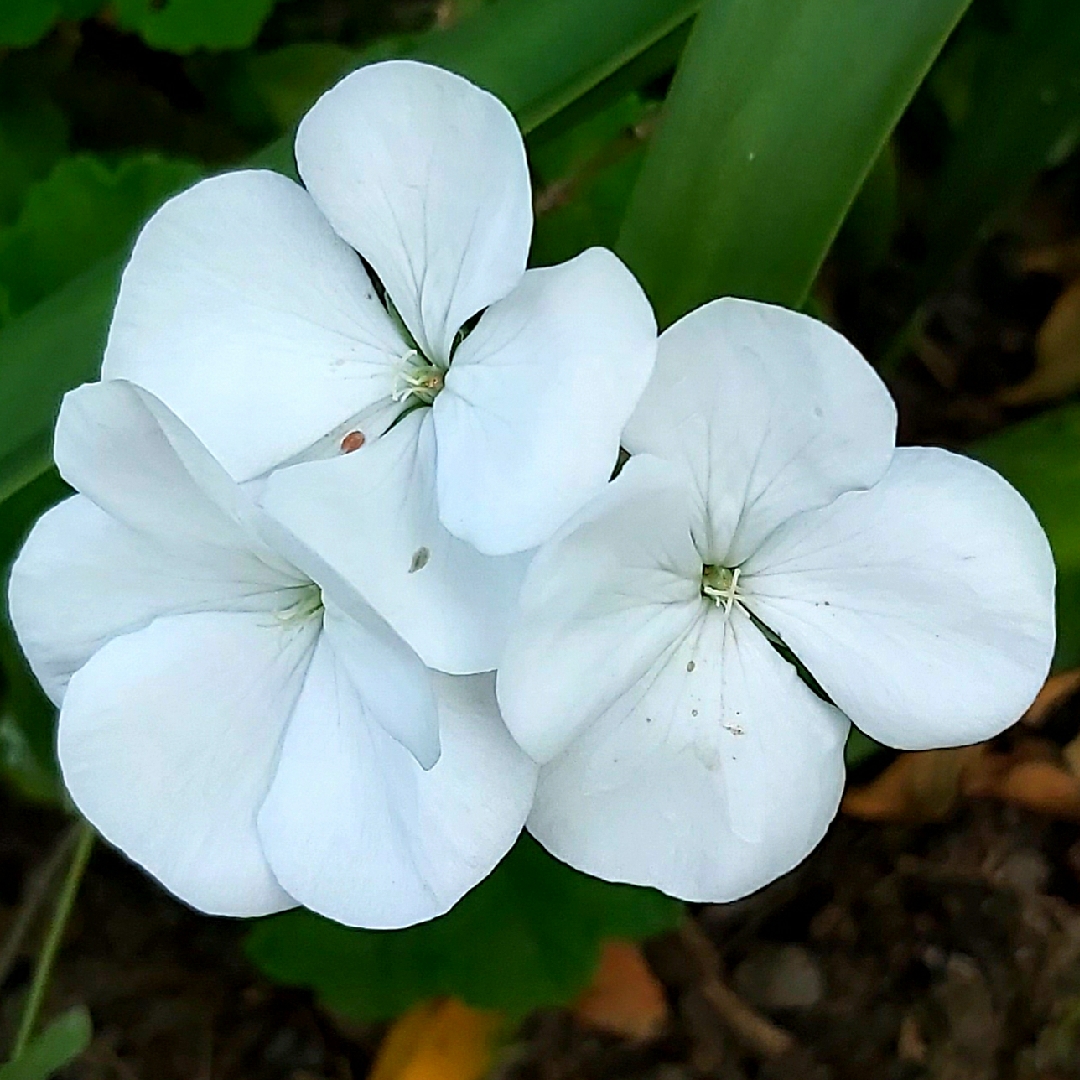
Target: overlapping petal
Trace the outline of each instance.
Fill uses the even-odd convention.
[[[542,542],[606,483],[616,462],[622,431],[651,373],[655,358],[655,321],[645,295],[626,267],[607,250],[592,249],[557,267],[530,270],[511,295],[488,309],[458,350],[433,409],[439,456],[438,484],[440,517],[451,531],[483,551],[498,554],[528,549]]]
[[[269,870],[256,829],[256,815],[271,781],[283,731],[303,683],[318,627],[309,623],[285,630],[272,614],[201,612],[159,619],[143,630],[109,641],[70,681],[59,718],[59,756],[65,782],[78,807],[103,835],[185,901],[211,914],[258,915],[295,906]]]
[[[486,557],[449,533],[437,518],[435,487],[436,451],[431,412],[422,409],[407,416],[390,431],[351,454],[281,470],[269,478],[262,495],[262,506],[361,592],[430,667],[463,675],[494,669],[501,653],[527,561],[527,556]]]
[[[796,866],[822,838],[838,807],[844,780],[843,747],[849,724],[839,711],[817,698],[737,607],[726,620],[718,611],[706,617],[705,633],[696,648],[681,647],[645,678],[632,685],[563,754],[543,768],[527,828],[548,850],[574,867],[606,879],[652,886],[689,901],[720,902],[746,895]],[[708,757],[698,742],[669,737],[685,722],[710,725]],[[686,656],[697,658],[693,671]]]
[[[646,685],[648,673],[664,663],[691,636],[705,611],[699,587],[701,563],[692,543],[687,490],[680,477],[666,462],[645,455],[631,459],[617,478],[540,550],[529,570],[520,598],[520,611],[498,671],[498,695],[506,722],[517,741],[536,761],[547,762],[559,754],[581,730],[611,708],[632,686]]]
[[[282,606],[282,590],[290,587],[260,561],[210,548],[179,559],[167,549],[119,523],[84,496],[76,494],[48,512],[37,522],[13,567],[9,584],[9,611],[32,670],[51,699],[59,705],[70,678],[108,640],[144,627],[161,615],[195,611],[270,611]]]
[[[963,744],[992,737],[1021,715],[1044,681],[1054,650],[1054,566],[1047,539],[1028,505],[1000,476],[975,461],[934,448],[900,448],[884,478],[871,490],[843,495],[830,506],[792,518],[778,529],[744,565],[747,606],[782,637],[840,708],[870,735],[890,745],[910,749]]]
[[[337,236],[304,189],[271,172],[245,171],[205,180],[166,203],[142,230],[125,271],[107,343],[102,377],[130,379],[156,394],[194,431],[234,478],[243,482],[297,455],[337,425],[393,392],[396,361],[408,348],[380,302],[356,253]]]
[[[523,143],[515,121],[502,102],[453,73],[411,61],[392,61],[360,68],[323,95],[301,122],[295,143],[298,167],[306,187],[335,230],[372,265],[419,346],[429,359],[446,363],[459,328],[472,316],[508,293],[524,273],[532,226],[531,191]]]
[[[305,688],[284,741],[279,769],[258,821],[264,847],[278,880],[303,904],[340,922],[374,928],[398,928],[440,915],[490,872],[516,839],[528,811],[535,786],[535,768],[513,743],[498,717],[491,675],[466,677],[434,676],[443,748],[439,762],[428,772],[372,718],[367,691],[354,683],[339,659],[332,633],[320,639]]]
[[[692,479],[705,534],[697,539],[709,562],[738,566],[771,530],[793,513],[827,504],[841,492],[873,485],[886,470],[894,447],[895,408],[885,386],[857,351],[841,336],[814,319],[777,307],[743,300],[723,299],[704,305],[661,334],[656,371],[625,431],[624,442],[631,453],[651,453],[681,464]]]

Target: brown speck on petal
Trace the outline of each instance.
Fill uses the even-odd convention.
[[[347,454],[354,452],[359,449],[365,444],[366,440],[365,434],[357,429],[346,434],[341,440],[340,447],[342,453]]]

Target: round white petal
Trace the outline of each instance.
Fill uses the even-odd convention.
[[[910,751],[986,740],[1019,718],[1044,683],[1054,651],[1054,566],[1047,538],[1024,499],[992,469],[941,449],[900,448],[882,482],[867,491],[852,491],[828,507],[790,519],[745,563],[743,580],[746,604],[792,649],[839,707],[873,738]]]
[[[494,669],[501,653],[528,557],[488,558],[449,533],[438,520],[435,502],[435,438],[429,409],[412,412],[386,434],[354,452],[334,459],[296,466],[271,475],[262,494],[262,506],[359,591],[429,665],[437,669],[460,674]]]
[[[532,227],[531,191],[523,142],[513,117],[498,100],[451,72],[410,61],[391,61],[360,68],[323,95],[299,125],[295,152],[302,180],[334,229],[370,262],[421,349],[433,360],[447,361],[457,331],[467,319],[512,290],[524,271]]]
[[[655,364],[655,320],[645,295],[626,267],[607,250],[591,249],[565,264],[528,271],[518,288],[486,312],[458,350],[433,409],[439,451],[438,482],[440,517],[450,530],[483,551],[495,554],[524,550],[544,541],[607,482],[616,463],[623,429]]]
[[[702,564],[691,539],[692,523],[688,514],[689,497],[680,476],[666,462],[643,455],[631,459],[618,477],[538,552],[521,590],[520,611],[498,671],[498,696],[508,727],[521,746],[538,762],[550,760],[659,664],[692,632],[703,611],[700,590]]]
[[[937,449],[899,449],[885,477],[870,491],[845,494],[828,507],[791,519],[745,563],[743,579],[747,606],[792,649],[838,706],[871,736],[897,748],[914,749],[971,743],[991,737],[1019,718],[1045,680],[1054,649],[1054,567],[1047,539],[1027,503],[999,475],[972,460]]]
[[[85,497],[77,494],[47,512],[36,524],[14,564],[9,583],[9,611],[20,644],[37,678],[53,701],[59,704],[71,675],[111,638],[139,629],[161,615],[210,610],[275,610],[288,605],[288,582],[276,578],[260,560],[241,551],[190,547],[180,554],[122,525]]]
[[[838,807],[844,780],[843,749],[848,723],[836,709],[817,698],[736,605],[728,618],[714,606],[692,636],[686,639],[588,727],[563,754],[542,769],[528,830],[554,855],[578,869],[605,879],[651,886],[688,901],[721,902],[736,899],[758,889],[797,865],[822,838]]]
[[[490,872],[515,841],[529,808],[535,785],[535,768],[514,745],[497,714],[491,676],[431,676],[438,703],[442,755],[428,771],[369,714],[371,687],[354,684],[338,658],[331,634],[321,640],[284,743],[277,775],[258,820],[264,846],[276,875],[289,892],[311,909],[347,925],[386,929],[403,927],[441,915]],[[380,695],[388,700],[401,673],[386,669]]]
[[[268,869],[257,834],[256,815],[271,779],[283,729],[301,687],[317,631],[316,622],[285,628],[271,614],[195,613],[160,619],[145,629],[107,643],[70,681],[59,720],[59,756],[65,782],[77,806],[100,833],[187,903],[213,914],[258,915],[295,906]]]
[[[631,453],[648,452],[683,465],[692,480],[706,526],[700,544],[712,562],[731,567],[738,566],[777,525],[792,514],[826,504],[842,492],[870,486],[886,471],[893,450],[896,418],[894,404],[879,377],[847,341],[821,322],[784,309],[747,300],[723,299],[709,303],[681,319],[661,335],[655,373],[627,427],[623,442]]]
[[[290,180],[268,171],[234,172],[202,182],[166,203],[142,230],[124,274],[106,348],[103,378],[127,378],[152,391],[183,419],[237,480],[246,480],[300,453],[344,420],[393,392],[397,358],[408,349],[379,301],[357,254],[335,234],[305,191]]]

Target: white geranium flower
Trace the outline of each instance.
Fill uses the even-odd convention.
[[[657,369],[624,436],[632,457],[617,479],[540,550],[522,588],[522,612],[498,675],[498,696],[512,734],[543,767],[528,828],[553,854],[580,869],[607,879],[652,885],[691,901],[723,901],[748,893],[792,868],[819,842],[837,808],[844,779],[842,750],[851,719],[878,741],[910,749],[970,743],[998,733],[1021,714],[1043,683],[1054,647],[1054,568],[1046,538],[1026,502],[998,475],[969,459],[933,448],[894,449],[895,411],[884,385],[854,349],[825,325],[782,308],[724,299],[693,312],[662,335]],[[798,658],[834,704],[817,697],[767,635],[769,631]]]
[[[268,522],[178,419],[150,394],[120,380],[83,387],[66,396],[57,428],[54,454],[63,477],[80,492],[44,515],[33,530],[11,572],[10,610],[18,638],[40,682],[59,707],[59,756],[65,781],[78,807],[106,838],[188,903],[210,913],[254,916],[302,904],[351,926],[398,927],[437,916],[486,875],[515,841],[532,799],[536,769],[514,745],[498,716],[492,675],[457,677],[432,673],[350,587],[281,529]]]
[[[454,74],[414,62],[394,61],[360,68],[323,96],[299,125],[295,154],[306,189],[269,171],[237,172],[205,181],[167,203],[142,231],[124,276],[105,355],[103,378],[124,377],[152,391],[188,425],[237,481],[249,481],[285,464],[308,463],[273,476],[265,492],[266,506],[346,576],[430,665],[456,674],[492,669],[501,651],[526,559],[512,554],[535,547],[605,485],[616,461],[622,431],[656,359],[655,324],[647,300],[629,271],[609,252],[595,248],[560,266],[525,271],[532,221],[530,185],[522,136],[502,103]],[[357,253],[363,256],[385,288],[385,305]]]

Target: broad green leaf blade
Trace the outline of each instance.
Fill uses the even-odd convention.
[[[674,927],[681,916],[682,905],[651,890],[611,884],[580,874],[552,858],[532,839],[524,835],[500,866],[444,917],[407,929],[393,932],[353,930],[304,911],[293,911],[258,922],[247,942],[248,953],[261,970],[279,982],[313,988],[326,1005],[351,1018],[370,1021],[396,1016],[421,999],[452,994],[474,1007],[498,1009],[517,1019],[534,1007],[569,1002],[586,984],[594,971],[602,939],[613,937],[639,939]]]
[[[35,43],[46,34],[60,13],[60,6],[57,0],[4,0],[0,5],[0,47],[26,47]]]
[[[595,0],[587,5],[575,0],[503,0],[450,30],[428,34],[411,54],[417,59],[440,64],[467,76],[502,97],[527,132],[663,39],[698,7],[697,0]],[[61,395],[69,388],[96,377],[123,254],[118,252],[0,331],[0,502],[51,467],[51,431]],[[254,164],[292,173],[291,139],[281,139],[258,155]]]
[[[0,1067],[0,1080],[46,1080],[71,1062],[89,1046],[92,1034],[91,1019],[85,1007],[78,1006],[63,1014],[49,1025],[44,1032],[32,1040],[20,1057]]]
[[[654,139],[633,196],[618,248],[644,285],[664,326],[712,297],[735,294],[800,307],[850,205],[903,110],[970,0],[709,0],[694,27],[669,95],[666,116]]]
[[[1058,637],[1054,668],[1065,669],[1080,666],[1080,404],[1071,404],[1016,425],[971,447],[971,454],[994,468],[1009,480],[1031,504],[1047,533],[1053,550],[1057,569],[1057,615]]]

